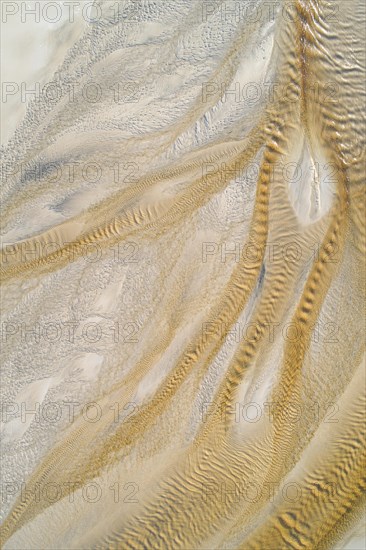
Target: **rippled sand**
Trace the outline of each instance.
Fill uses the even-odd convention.
[[[2,480],[2,543],[4,548],[219,549],[293,549],[360,548],[364,545],[365,443],[365,366],[364,362],[365,254],[365,7],[361,1],[209,2],[200,0],[112,1],[96,2],[96,20],[60,35],[74,44],[46,87],[28,107],[26,115],[3,150],[2,223]]]

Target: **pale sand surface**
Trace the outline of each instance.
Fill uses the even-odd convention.
[[[34,2],[12,2],[19,10],[2,22],[2,80],[19,89],[1,104],[5,170],[2,192],[3,289],[2,294],[3,357],[1,374],[2,422],[2,535],[5,548],[268,549],[291,548],[360,550],[366,547],[364,511],[365,394],[364,334],[365,244],[364,210],[365,150],[363,103],[365,95],[364,10],[357,0],[330,3],[322,0],[279,2],[270,18],[267,2],[206,2],[199,0],[121,1],[117,18],[113,1],[96,2],[102,16],[94,24],[84,20],[82,2],[76,4],[72,23],[66,1],[57,0],[62,16],[58,22],[21,20],[22,4],[32,9]],[[56,80],[64,93],[58,101],[22,102],[21,91]],[[83,94],[91,83],[102,91],[98,101],[86,100]],[[261,490],[256,499],[247,495],[252,484]],[[63,86],[72,82],[73,100]],[[61,491],[55,498],[44,487]],[[285,3],[293,18],[284,16]]]

